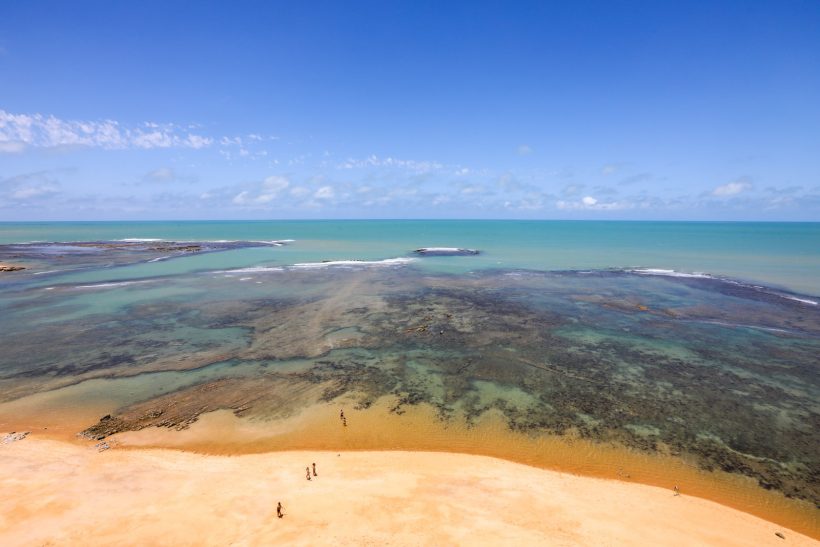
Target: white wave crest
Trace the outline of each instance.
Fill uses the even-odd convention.
[[[59,269],[55,270],[51,270],[36,272],[33,273],[33,275],[39,275],[48,274],[66,271],[71,271],[71,269]]]
[[[339,267],[337,268],[344,268],[395,267],[405,265],[416,261],[417,259],[406,257],[399,257],[375,261],[355,260],[343,260],[320,262],[298,263],[286,266],[262,266],[250,267],[226,270],[219,270],[211,273],[234,274],[247,274],[262,273],[281,272],[289,270],[306,270]]]
[[[109,282],[87,285],[80,285],[75,288],[82,289],[110,288],[119,287],[140,284],[152,283],[152,280],[137,280],[135,281]]]
[[[296,241],[292,239],[283,239],[281,240],[259,240],[251,241],[251,243],[263,244],[278,247],[283,246]]]
[[[811,300],[787,295],[779,295],[784,298],[795,301],[803,303],[810,305],[817,306],[819,302]]]
[[[414,258],[394,258],[375,261],[353,260],[342,260],[312,263],[297,263],[292,265],[291,268],[298,269],[315,269],[331,267],[343,267],[347,268],[366,267],[392,267],[404,265],[414,262]]]
[[[671,277],[696,278],[706,278],[711,279],[715,277],[705,273],[697,272],[687,273],[669,269],[643,268],[626,269],[627,273],[628,272],[644,275],[666,276]]]
[[[219,270],[213,273],[239,274],[248,273],[257,273],[280,272],[285,270],[281,267],[271,267],[260,266],[256,267],[241,268],[228,270]]]

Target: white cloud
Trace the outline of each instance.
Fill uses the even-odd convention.
[[[336,195],[334,190],[330,185],[321,187],[315,192],[314,197],[317,199],[331,199]]]
[[[242,141],[241,137],[233,137],[222,136],[219,141],[220,145],[225,146],[242,146]]]
[[[147,133],[140,133],[133,138],[132,143],[135,147],[147,149],[156,148],[170,148],[173,144],[173,137],[167,133],[162,131],[154,131]]]
[[[25,186],[13,191],[10,195],[11,198],[17,200],[24,200],[53,194],[59,191],[55,185],[43,184],[45,185]]]
[[[198,181],[198,177],[193,175],[182,175],[174,169],[170,167],[164,166],[151,171],[142,176],[140,183],[157,184],[184,183],[194,183]]]
[[[25,143],[18,141],[0,141],[0,153],[4,153],[13,154],[22,152],[25,148]]]
[[[752,188],[752,183],[746,180],[741,179],[716,187],[710,194],[717,197],[723,197],[734,196]]]
[[[290,184],[289,180],[286,177],[273,175],[268,177],[263,181],[262,185],[266,190],[274,192],[279,192],[287,188]]]
[[[537,195],[532,195],[516,201],[505,201],[503,205],[507,210],[533,211],[543,209],[544,205],[542,197]]]
[[[532,152],[532,148],[525,144],[523,144],[518,147],[517,152],[519,156],[526,156],[531,154]]]
[[[266,178],[262,181],[247,186],[236,194],[231,200],[233,204],[246,207],[263,206],[271,203],[279,197],[281,193],[290,186],[290,182],[286,177],[275,175]]]
[[[485,191],[483,187],[478,185],[466,185],[461,188],[460,193],[464,195],[475,194],[479,194]]]
[[[248,199],[249,193],[248,191],[242,191],[235,196],[232,200],[233,203],[239,205],[243,205],[247,204],[250,200]]]
[[[618,210],[631,209],[635,207],[633,203],[621,201],[603,202],[591,196],[584,196],[582,199],[575,201],[560,200],[556,202],[556,208],[563,210]]]
[[[188,134],[186,141],[188,147],[195,149],[199,149],[204,148],[209,146],[213,143],[213,139],[193,134]]]
[[[562,189],[562,195],[566,197],[572,197],[577,195],[581,193],[584,188],[584,184],[569,184]]]
[[[432,161],[426,161],[404,160],[390,157],[382,158],[372,155],[364,159],[356,159],[350,158],[337,166],[337,169],[360,169],[372,167],[392,168],[405,169],[422,173],[443,169],[445,165]]]
[[[60,192],[60,183],[53,177],[53,172],[45,171],[39,171],[40,172],[27,173],[4,179],[0,179],[0,204],[5,199],[21,204],[29,204],[43,198],[47,198]]]
[[[166,167],[161,167],[150,172],[146,174],[143,178],[146,182],[168,182],[172,181],[176,179],[176,175],[173,169]]]
[[[172,147],[198,149],[210,146],[213,142],[212,138],[182,131],[177,125],[146,122],[140,126],[129,128],[113,120],[89,121],[63,120],[51,115],[35,114],[13,114],[0,109],[0,152],[11,153],[21,153],[25,148],[88,147],[107,149],[122,149],[133,148],[148,149]]]

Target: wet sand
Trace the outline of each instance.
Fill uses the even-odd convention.
[[[7,546],[55,544],[116,545],[409,544],[692,545],[819,545],[815,540],[744,513],[687,494],[676,496],[668,489],[548,471],[484,456],[421,452],[357,452],[299,451],[233,456],[218,456],[159,449],[110,450],[100,453],[85,446],[31,437],[0,447],[0,543]],[[319,475],[307,482],[304,469],[315,461]],[[285,518],[276,518],[277,502],[283,503]]]

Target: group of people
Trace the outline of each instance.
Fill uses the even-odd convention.
[[[312,472],[311,470],[311,466],[306,466],[306,480],[312,480],[312,477],[317,477],[316,465],[315,461],[312,465]],[[277,517],[282,519],[284,515],[282,503],[278,501],[277,506]]]
[[[306,480],[310,481],[313,477],[317,477],[316,465],[314,461],[312,464],[312,471],[310,466],[306,466]],[[277,507],[277,518],[283,518],[284,514],[283,509],[281,502],[278,502]],[[343,426],[347,426],[346,418],[344,414],[344,410],[342,408],[340,411],[340,419],[342,422]]]

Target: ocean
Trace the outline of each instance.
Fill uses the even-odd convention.
[[[665,486],[685,482],[688,491],[818,535],[816,512],[820,499],[820,359],[820,223],[603,222],[366,220],[360,221],[145,222],[0,223],[0,263],[26,268],[0,274],[0,427],[100,446],[156,446],[225,453],[294,449],[374,449],[441,450],[492,455],[534,465]]]
[[[714,274],[791,289],[813,295],[820,295],[820,223],[716,222],[650,222],[395,220],[303,221],[67,222],[0,223],[0,244],[42,241],[107,241],[133,238],[188,241],[297,239],[299,243],[270,256],[271,262],[295,263],[329,259],[375,260],[407,255],[413,249],[424,246],[465,247],[482,250],[482,255],[465,260],[432,261],[431,267],[442,270],[457,271],[491,268],[530,268],[540,270],[557,270],[619,268],[650,268]],[[238,256],[213,258],[214,268],[249,265],[267,258]],[[198,262],[191,269],[202,267]]]

